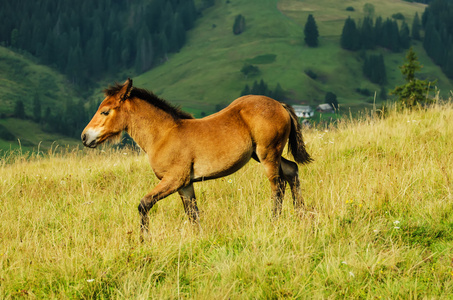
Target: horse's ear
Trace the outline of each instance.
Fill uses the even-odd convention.
[[[129,98],[133,87],[132,86],[132,79],[128,78],[123,85],[123,88],[122,88],[120,93],[121,97],[120,96],[120,101],[123,101]]]

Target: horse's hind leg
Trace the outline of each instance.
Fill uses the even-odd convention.
[[[279,216],[281,212],[284,195],[285,191],[286,183],[280,171],[280,161],[277,159],[267,159],[268,157],[265,159],[260,158],[259,160],[264,167],[266,175],[267,176],[271,186],[272,199],[274,203],[273,210],[273,215],[275,218]]]
[[[182,200],[186,214],[188,215],[190,221],[195,223],[198,219],[199,212],[197,206],[193,184],[189,184],[191,185],[185,187],[178,190],[178,192]]]
[[[297,164],[293,162],[282,157],[281,160],[281,167],[280,165],[282,175],[285,180],[289,183],[292,194],[294,208],[295,208],[296,212],[300,212],[304,207],[304,202],[301,191],[299,178],[298,173],[298,168]]]

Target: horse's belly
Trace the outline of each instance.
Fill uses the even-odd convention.
[[[229,175],[235,172],[244,166],[250,159],[253,151],[251,150],[237,155],[221,155],[207,159],[200,159],[195,161],[193,168],[193,181],[199,181],[218,178]]]

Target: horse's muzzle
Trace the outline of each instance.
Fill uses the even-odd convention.
[[[86,133],[82,133],[81,138],[83,145],[90,148],[96,148],[97,144],[97,139],[95,138],[90,138],[90,135]]]

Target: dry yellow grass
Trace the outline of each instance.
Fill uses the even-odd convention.
[[[145,156],[126,151],[79,150],[61,155],[54,154],[27,159],[17,154],[2,158],[0,169],[0,298],[5,298],[158,299],[187,298],[205,299],[296,298],[447,298],[453,293],[453,207],[451,190],[453,138],[453,105],[448,104],[423,111],[392,113],[385,119],[369,118],[342,122],[334,129],[313,129],[305,131],[305,138],[315,162],[299,169],[305,198],[310,210],[302,219],[294,214],[289,193],[286,197],[281,218],[275,222],[271,218],[270,189],[260,165],[252,162],[234,175],[218,180],[200,183],[195,186],[201,213],[200,226],[188,224],[180,199],[175,195],[161,201],[151,212],[151,231],[146,244],[138,243],[139,223],[137,208],[140,199],[157,181],[149,166]]]

